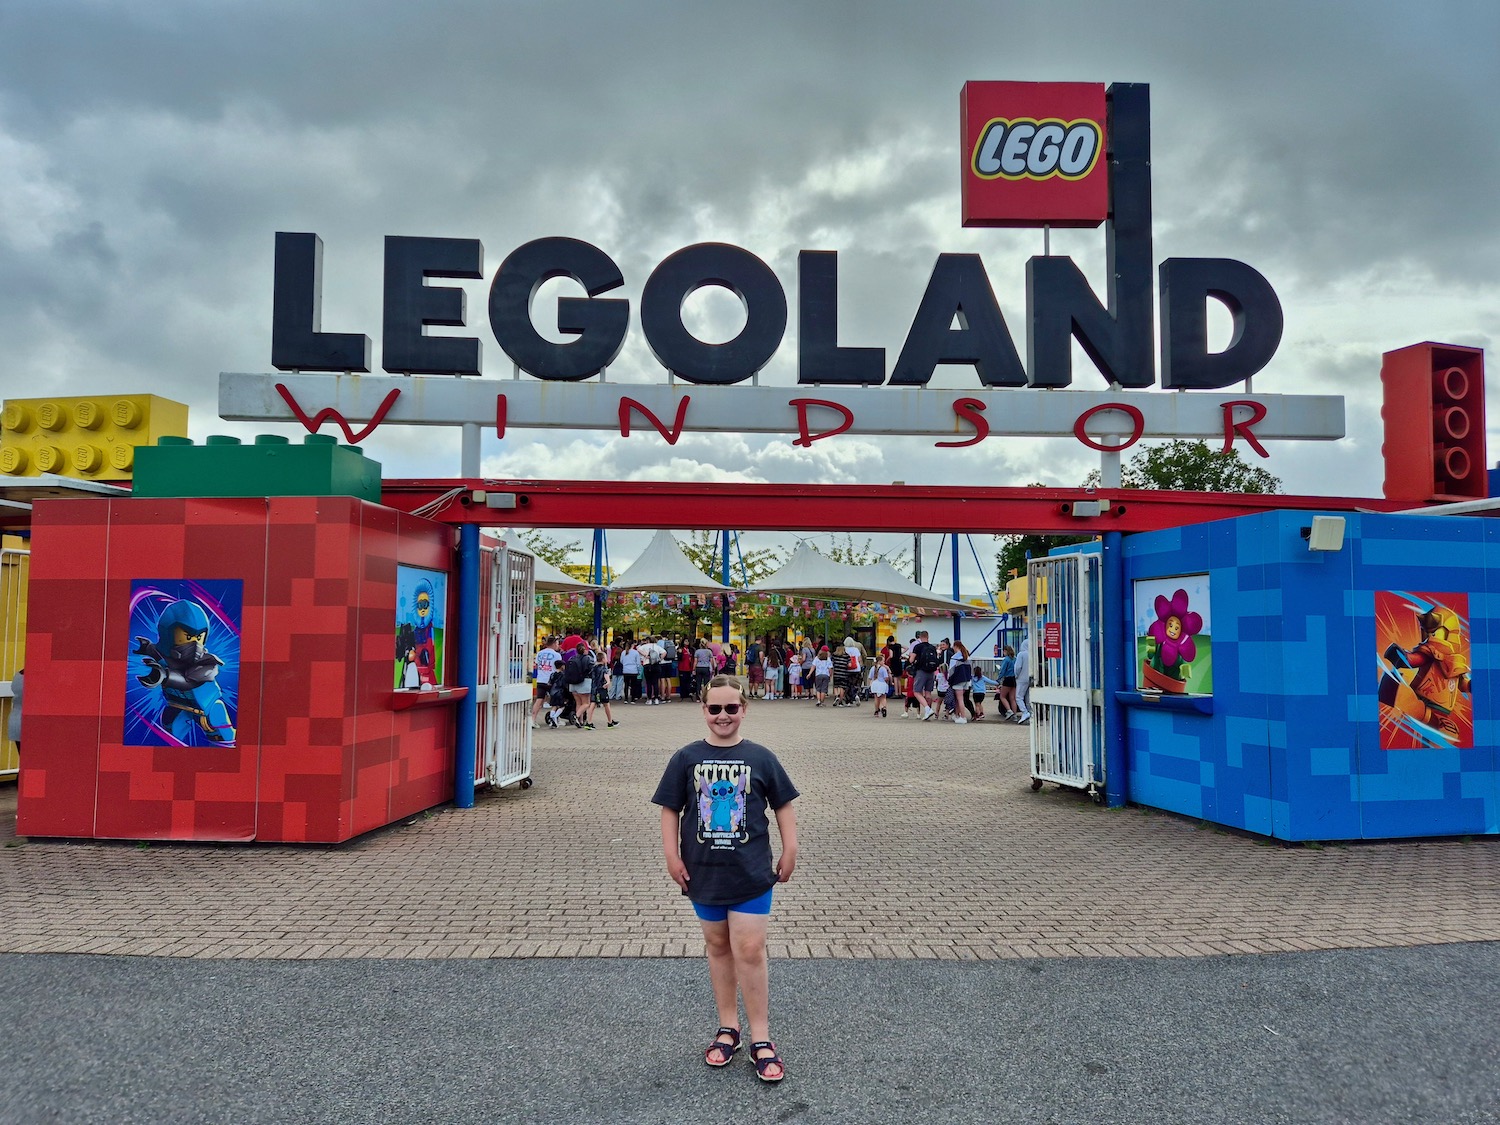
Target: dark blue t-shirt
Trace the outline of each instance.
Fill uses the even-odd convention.
[[[700,739],[673,754],[651,801],[680,813],[679,850],[690,877],[686,893],[694,902],[706,905],[734,905],[758,897],[777,883],[772,857],[767,811],[781,808],[800,794],[771,750],[746,739],[733,746],[718,747]]]

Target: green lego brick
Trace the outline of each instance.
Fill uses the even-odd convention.
[[[252,445],[244,445],[237,437],[211,436],[200,446],[185,438],[161,437],[156,445],[136,450],[132,493],[136,496],[157,498],[291,496],[349,496],[377,503],[381,500],[381,464],[366,457],[358,446],[340,445],[333,436],[308,434],[298,446],[282,435],[258,435]]]

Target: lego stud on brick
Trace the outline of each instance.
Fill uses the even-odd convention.
[[[139,426],[142,420],[142,413],[140,407],[135,403],[127,399],[118,399],[112,404],[111,413],[114,425],[121,429],[133,429]]]
[[[37,467],[40,472],[47,473],[55,473],[62,469],[65,462],[61,449],[54,445],[41,445],[36,448],[35,453]]]
[[[74,423],[79,429],[91,431],[97,429],[103,421],[102,414],[97,404],[91,401],[84,400],[77,403],[74,407]]]
[[[132,471],[135,452],[134,445],[113,445],[110,451],[110,464],[113,469],[121,471]]]
[[[0,414],[0,424],[6,432],[23,433],[29,429],[31,424],[31,412],[24,406],[13,403],[7,403]]]
[[[59,404],[55,402],[44,402],[37,409],[37,423],[44,430],[55,432],[65,428],[68,420],[67,411]]]
[[[25,434],[31,427],[31,411],[16,402],[6,402],[5,411],[0,411],[0,426],[4,427],[7,434]]]
[[[0,472],[12,475],[22,475],[26,473],[29,461],[26,451],[16,447],[6,447],[0,450]]]
[[[74,470],[81,473],[97,473],[103,465],[104,459],[102,450],[96,445],[88,443],[83,443],[74,447],[72,455],[72,462]]]

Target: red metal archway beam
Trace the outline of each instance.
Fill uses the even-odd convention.
[[[1193,524],[1270,510],[1395,511],[1412,507],[1412,503],[1371,498],[1119,490],[1086,491],[1074,488],[775,484],[465,479],[386,479],[381,488],[385,505],[448,523],[515,527],[779,530],[843,530],[863,532],[940,532],[1101,534],[1107,531],[1137,532]],[[1106,504],[1105,515],[1073,516],[1072,503],[1097,500]],[[491,507],[485,497],[499,497],[505,506]]]

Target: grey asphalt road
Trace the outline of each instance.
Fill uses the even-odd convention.
[[[993,961],[987,962],[808,960],[772,964],[776,1033],[791,1075],[779,1088],[761,1085],[743,1055],[725,1072],[705,1068],[699,1053],[715,1026],[705,968],[698,960],[240,961],[50,955],[0,955],[0,1120],[6,1123],[347,1122],[1415,1122],[1500,1122],[1500,943],[1389,949],[1182,959]]]

